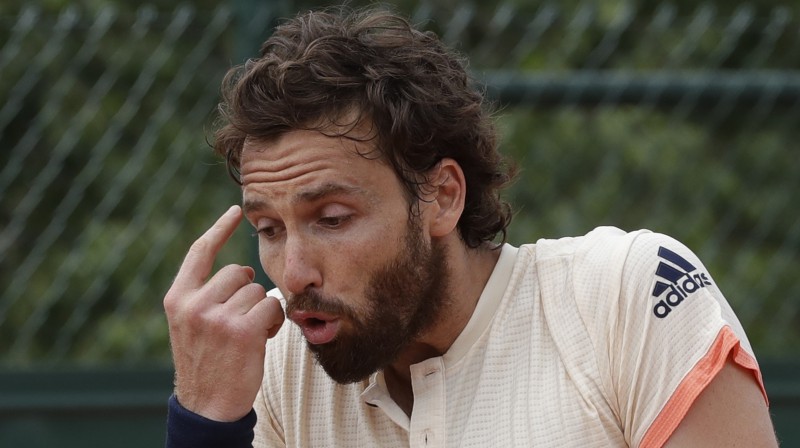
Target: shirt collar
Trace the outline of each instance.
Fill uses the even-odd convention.
[[[468,351],[489,326],[507,288],[517,256],[519,249],[509,244],[504,244],[497,262],[480,296],[470,319],[465,327],[449,349],[443,356],[445,366],[450,365],[460,360]],[[362,400],[368,404],[386,409],[389,403],[394,404],[389,396],[382,370],[370,376],[369,385],[361,395]],[[394,416],[393,420],[402,426],[407,425],[405,414]]]
[[[470,319],[460,334],[453,343],[448,351],[443,355],[445,366],[450,365],[460,360],[469,350],[489,326],[507,288],[519,249],[509,244],[504,244],[499,258],[481,294]]]

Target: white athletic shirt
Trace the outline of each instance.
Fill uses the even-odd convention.
[[[758,367],[743,329],[705,267],[688,248],[668,236],[643,231],[629,233],[603,226],[582,237],[539,241],[534,245],[504,246],[497,264],[466,327],[445,355],[411,365],[414,405],[410,418],[391,400],[381,371],[358,384],[338,385],[316,364],[297,326],[289,323],[268,343],[264,383],[254,405],[258,416],[254,447],[519,447],[662,446],[697,397],[729,357],[752,371],[764,391]]]

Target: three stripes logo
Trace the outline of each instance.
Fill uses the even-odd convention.
[[[656,280],[652,295],[660,299],[653,309],[655,316],[659,318],[664,318],[677,306],[690,295],[704,287],[712,285],[711,281],[706,273],[698,271],[696,267],[678,254],[664,247],[659,247],[658,256],[662,259],[659,263],[655,274],[663,280]]]

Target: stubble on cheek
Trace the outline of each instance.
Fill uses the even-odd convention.
[[[394,361],[403,349],[423,332],[440,319],[441,310],[446,307],[447,267],[443,248],[435,245],[426,248],[412,233],[406,236],[406,247],[397,257],[371,274],[364,296],[365,310],[357,312],[338,300],[326,300],[314,306],[319,310],[346,316],[347,325],[340,329],[340,333],[332,342],[319,346],[309,345],[320,364],[332,379],[343,384],[360,381]],[[303,302],[319,297],[313,294],[303,298]]]

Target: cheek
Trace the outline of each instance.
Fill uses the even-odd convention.
[[[395,247],[380,241],[365,241],[364,244],[352,244],[332,245],[323,262],[323,289],[328,294],[334,295],[339,297],[350,305],[362,310],[366,303],[366,294],[369,286],[375,275],[388,260],[387,256],[394,253]]]
[[[305,268],[315,270],[322,279],[322,288],[325,293],[338,296],[350,302],[360,302],[375,274],[398,257],[399,253],[405,249],[405,237],[407,232],[406,215],[392,219],[383,218],[363,222],[341,233],[317,233],[310,230],[302,235],[299,249],[304,255]],[[282,243],[265,241],[259,238],[259,259],[263,269],[269,277],[281,290],[286,291],[283,284],[286,259]]]
[[[259,241],[258,246],[258,256],[262,268],[267,275],[274,284],[282,289],[282,285],[279,284],[282,277],[283,268],[284,264],[282,254]]]

